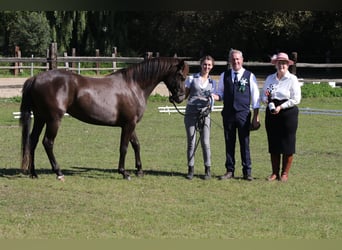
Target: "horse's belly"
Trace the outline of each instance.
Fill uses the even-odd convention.
[[[69,112],[68,112],[71,116],[81,121],[92,124],[99,125],[104,125],[113,126],[118,125],[117,122],[116,116],[113,114],[105,113],[107,114],[100,113],[96,114],[92,114],[80,112],[79,111],[75,112],[76,111],[71,111]]]
[[[118,116],[118,111],[115,110],[113,106],[100,106],[94,103],[90,104],[92,105],[87,105],[78,103],[78,104],[70,106],[67,112],[73,117],[85,122],[93,124],[110,125],[116,125]],[[110,109],[107,107],[111,107]]]
[[[136,101],[137,98],[133,98],[127,94],[116,91],[104,90],[104,88],[98,88],[96,89],[90,89],[78,93],[77,98],[69,108],[70,112],[68,111],[73,117],[88,123],[115,126],[120,126],[129,121],[130,122],[136,123],[141,117],[142,104]]]

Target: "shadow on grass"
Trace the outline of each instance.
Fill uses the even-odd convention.
[[[76,166],[69,169],[62,169],[64,176],[79,176],[83,178],[92,178],[103,179],[107,178],[116,179],[123,179],[121,174],[119,174],[117,169],[100,168],[88,167],[82,167]],[[142,171],[145,173],[143,178],[150,175],[151,176],[176,177],[182,177],[186,178],[187,173],[185,172],[172,171],[156,170],[149,170],[147,169]],[[0,171],[0,178],[14,179],[19,178],[26,178],[29,176],[28,173],[22,173],[21,169],[15,168],[12,169],[8,168],[2,168]],[[51,169],[35,169],[39,179],[39,175],[55,175]],[[137,177],[135,169],[127,169],[127,170],[132,178],[140,178],[142,177]],[[243,180],[243,178],[235,176],[233,180]],[[199,176],[197,173],[196,178],[204,178],[204,174]],[[220,179],[219,176],[212,176],[213,179]],[[253,177],[255,181],[261,178],[256,177]],[[222,181],[227,181],[226,179]]]
[[[83,167],[73,167],[72,170],[68,169],[69,170],[62,170],[64,174],[64,175],[68,175],[83,174],[88,172],[91,174],[87,177],[94,178],[103,178],[104,174],[112,174],[119,175],[121,178],[121,174],[119,174],[117,169],[103,169],[99,168]],[[180,172],[170,171],[150,170],[146,169],[145,171],[143,168],[144,176],[152,175],[150,176],[185,176],[185,174]],[[136,176],[136,170],[134,169],[126,169],[129,173],[132,176]]]
[[[123,177],[119,174],[117,169],[109,169],[86,167],[73,167],[70,169],[62,169],[64,176],[80,176],[88,178],[114,178]],[[24,173],[21,169],[17,168],[0,168],[0,178],[6,178],[10,179],[21,178],[26,178],[29,176],[28,173]],[[180,176],[184,177],[187,175],[184,173],[173,171],[147,170],[143,170],[145,176],[151,175],[152,176],[170,176],[168,177],[176,176]],[[39,179],[39,175],[54,175],[51,169],[35,169]],[[127,169],[131,176],[136,176],[136,171],[132,169]]]

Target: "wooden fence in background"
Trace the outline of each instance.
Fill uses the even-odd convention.
[[[21,57],[21,53],[18,47],[15,48],[15,57],[0,58],[0,70],[11,70],[14,76],[18,76],[23,70],[29,70],[32,77],[34,74],[34,70],[39,70],[43,71],[58,68],[64,68],[81,74],[81,71],[94,71],[97,75],[101,74],[101,71],[115,71],[121,68],[119,66],[137,63],[149,58],[154,57],[152,52],[146,52],[145,57],[123,57],[118,55],[116,47],[113,47],[113,51],[112,56],[100,56],[99,50],[95,51],[96,56],[91,57],[83,56],[76,56],[76,52],[74,48],[72,51],[72,55],[70,56],[65,53],[61,56],[57,56],[57,43],[52,43],[47,51],[47,56],[45,57]],[[342,69],[342,63],[297,63],[297,53],[294,52],[289,56],[294,60],[295,64],[290,69],[292,73],[296,74],[297,68],[314,68],[324,70],[337,69]],[[259,67],[268,67],[273,66],[268,62],[244,62],[244,66]],[[188,57],[181,57],[191,66],[199,66],[199,60],[193,60]],[[215,66],[228,66],[228,61],[215,61]],[[342,82],[342,79],[326,79],[330,81]],[[159,53],[157,51],[154,56],[159,57]]]

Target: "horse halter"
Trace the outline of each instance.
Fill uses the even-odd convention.
[[[189,67],[187,63],[183,60],[180,60],[176,66],[176,79],[173,80],[172,84],[168,87],[169,89],[169,99],[170,102],[173,103],[175,102],[180,103],[184,100],[185,96],[185,87],[184,83],[186,79],[189,72]]]
[[[176,103],[180,103],[185,99],[183,98],[179,98],[181,97],[185,97],[185,94],[172,94],[170,91],[169,98],[169,102],[173,103],[175,106],[175,101]]]
[[[184,100],[185,96],[185,92],[184,88],[185,88],[183,85],[183,89],[181,85],[183,84],[184,86],[184,82],[185,80],[183,74],[181,77],[181,80],[175,81],[172,86],[169,87],[169,101],[172,103],[177,102],[175,103],[180,103]]]
[[[184,84],[184,81],[182,76],[182,80],[176,82],[172,89],[170,87],[169,92],[169,102],[173,103],[175,106],[175,102],[177,103],[181,103],[185,98],[185,86],[183,86],[183,92],[182,90],[181,92],[182,88],[181,84]]]

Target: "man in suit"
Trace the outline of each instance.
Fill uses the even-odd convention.
[[[235,170],[235,154],[236,134],[237,132],[240,145],[240,149],[243,179],[250,181],[253,181],[250,152],[250,128],[256,128],[260,127],[259,116],[260,99],[258,86],[256,78],[254,74],[243,67],[243,53],[238,50],[232,49],[229,54],[229,62],[230,68],[221,74],[218,83],[218,88],[213,97],[217,101],[223,100],[223,107],[222,114],[224,130],[226,153],[226,159],[225,166],[227,171],[224,175],[220,177],[221,180],[234,178]],[[252,113],[251,109],[252,107],[253,112],[252,122],[251,119]]]

